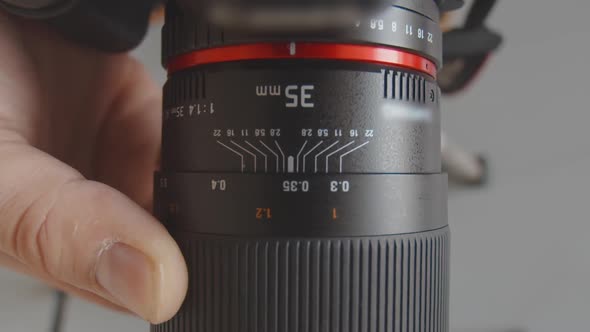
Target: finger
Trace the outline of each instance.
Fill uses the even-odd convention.
[[[48,276],[53,280],[97,295],[113,303],[119,304],[147,320],[157,323],[170,319],[180,307],[187,289],[187,272],[183,258],[176,244],[164,228],[146,212],[123,195],[110,187],[83,179],[77,172],[58,161],[26,145],[6,143],[0,145],[0,189],[0,251],[20,262],[38,276]]]
[[[0,37],[0,57],[9,61],[0,67],[0,98],[4,103],[0,108],[0,132],[5,126],[8,131],[18,132],[33,145],[70,165],[90,179],[109,184],[148,209],[152,199],[152,177],[158,160],[161,126],[161,90],[140,63],[128,55],[106,55],[92,50],[77,47],[37,24],[23,21],[18,22],[19,29],[9,30],[17,25],[0,14],[0,28],[6,28],[7,34]],[[17,45],[29,45],[26,50]],[[59,76],[59,84],[54,83]]]
[[[141,64],[133,60],[126,61],[124,72],[120,73],[125,79],[120,88],[114,102],[108,112],[97,138],[96,173],[98,181],[108,184],[119,190],[136,202],[147,209],[151,208],[153,185],[153,172],[157,168],[161,139],[161,108],[162,102],[161,91]]]

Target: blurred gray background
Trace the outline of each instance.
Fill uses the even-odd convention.
[[[468,332],[511,331],[550,332],[561,331],[587,331],[590,314],[590,180],[590,86],[587,81],[590,73],[589,22],[590,2],[581,0],[558,1],[537,0],[533,1],[502,1],[492,16],[490,25],[507,36],[504,48],[490,62],[487,70],[467,93],[444,102],[444,125],[449,137],[473,151],[481,152],[490,158],[493,173],[490,185],[483,189],[453,189],[450,194],[450,220],[453,228],[452,287],[452,331]],[[0,269],[0,332],[47,332],[52,306],[51,290],[34,281]],[[74,299],[68,309],[66,332],[83,331],[87,332],[102,331],[147,332],[149,327],[139,320],[115,314]],[[148,65],[158,81],[163,82],[164,74],[159,65],[159,32],[155,27],[146,42],[135,54]]]

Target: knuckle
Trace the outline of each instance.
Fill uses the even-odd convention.
[[[0,214],[8,216],[1,231],[2,237],[0,245],[2,250],[38,273],[57,279],[63,279],[62,277],[76,268],[67,247],[70,243],[68,236],[68,231],[63,209],[69,203],[64,200],[66,186],[74,180],[32,196],[23,193],[13,195],[10,204],[5,205]]]
[[[0,144],[0,157],[4,160],[0,165],[0,252],[18,261],[40,276],[53,279],[74,281],[81,285],[88,284],[88,270],[92,268],[91,252],[88,247],[93,244],[83,242],[92,238],[94,218],[101,213],[96,206],[109,200],[108,189],[91,185],[78,173],[27,147],[9,147],[5,144]],[[78,227],[85,232],[84,236],[76,236]],[[89,204],[79,204],[85,201]]]
[[[80,288],[89,289],[96,287],[95,271],[98,258],[105,239],[115,238],[114,230],[110,227],[112,214],[107,212],[113,207],[121,203],[122,194],[108,186],[100,183],[87,181],[79,174],[51,163],[45,163],[46,159],[40,158],[33,166],[30,162],[23,168],[23,158],[18,155],[0,166],[0,251],[20,262],[36,274],[45,278],[62,281]],[[16,177],[16,173],[28,175]],[[0,156],[7,156],[0,150]]]
[[[51,231],[55,226],[56,220],[50,216],[57,196],[55,192],[42,195],[28,204],[24,209],[21,214],[14,222],[10,250],[15,257],[25,264],[36,270],[40,270],[41,273],[53,276],[58,273],[61,257],[56,257],[55,248],[50,245],[52,242],[57,243],[51,236],[56,233]]]

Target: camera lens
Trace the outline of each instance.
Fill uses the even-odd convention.
[[[348,28],[321,31],[275,32],[213,26],[179,2],[169,1],[163,35],[163,61],[170,74],[164,90],[162,168],[155,178],[155,213],[180,244],[189,268],[190,282],[187,298],[179,314],[171,321],[151,328],[153,332],[211,332],[240,331],[293,332],[346,331],[371,332],[448,331],[449,233],[447,219],[447,178],[441,173],[440,92],[435,79],[441,62],[442,38],[438,22],[438,4],[432,0],[414,1],[393,1],[386,10],[360,19]]]

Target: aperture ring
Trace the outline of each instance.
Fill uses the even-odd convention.
[[[311,34],[285,34],[277,33],[267,34],[243,31],[233,31],[221,29],[186,13],[171,3],[167,10],[167,22],[163,30],[163,62],[165,66],[175,57],[203,49],[245,44],[281,42],[309,42],[372,45],[383,47],[392,47],[402,49],[425,57],[440,67],[442,60],[442,34],[438,22],[416,12],[401,7],[391,7],[386,11],[360,21],[356,25],[345,31],[331,31],[315,32]]]

